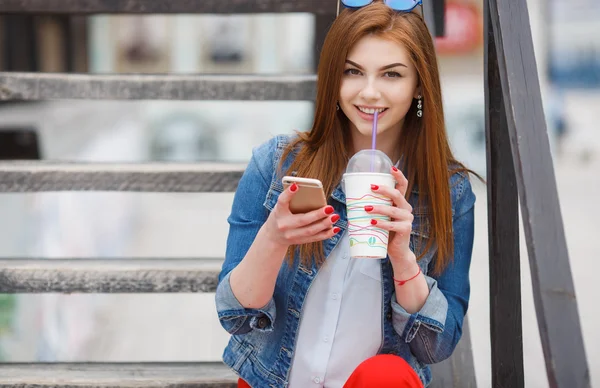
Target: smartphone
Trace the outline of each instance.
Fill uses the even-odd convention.
[[[322,183],[321,181],[317,179],[296,177],[290,176],[285,176],[282,180],[284,189],[288,189],[295,182],[299,187],[298,192],[294,194],[290,203],[290,211],[295,214],[309,212],[318,209],[327,205]]]

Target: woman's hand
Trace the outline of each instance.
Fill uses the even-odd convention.
[[[340,228],[332,226],[339,220],[340,216],[334,213],[334,208],[331,206],[326,206],[310,212],[301,214],[295,214],[291,213],[289,205],[292,198],[300,189],[297,184],[293,184],[279,196],[277,203],[263,227],[266,235],[271,241],[277,244],[286,246],[304,244],[329,239],[339,232]]]
[[[389,231],[388,252],[392,265],[397,268],[411,265],[416,262],[416,257],[409,247],[413,218],[412,207],[408,202],[405,197],[408,185],[408,181],[401,171],[399,171],[396,167],[392,167],[391,172],[397,183],[395,188],[373,185],[371,186],[372,191],[392,199],[392,206],[385,205],[365,206],[365,211],[370,214],[376,214],[385,215],[390,217],[390,221],[372,220],[371,224]]]

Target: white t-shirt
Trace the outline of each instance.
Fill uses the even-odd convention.
[[[319,271],[308,291],[300,323],[297,342],[290,374],[290,388],[324,387],[331,388],[342,387],[355,369],[361,362],[376,355],[382,344],[382,294],[381,259],[349,259],[349,239],[346,231],[335,248],[331,253]]]

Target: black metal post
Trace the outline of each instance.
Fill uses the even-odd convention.
[[[498,72],[503,94],[507,125],[515,169],[531,272],[535,306],[550,388],[590,387],[590,379],[565,236],[542,102],[527,4],[526,0],[488,0],[489,16],[488,21],[493,31],[498,67]],[[510,342],[512,338],[498,338]]]
[[[488,231],[489,253],[490,305],[490,322],[492,373],[492,387],[524,388],[524,378],[522,324],[518,209],[518,191],[509,135],[506,112],[498,65],[498,60],[490,16],[489,6],[486,2],[484,9],[485,25],[485,53],[484,66],[486,109],[487,178],[488,182]]]

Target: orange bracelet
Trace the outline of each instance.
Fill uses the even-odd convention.
[[[406,280],[398,280],[394,278],[393,279],[399,286],[403,286],[403,285],[411,280],[415,279],[420,273],[421,275],[421,269],[419,265],[419,270],[417,274],[410,278]]]

